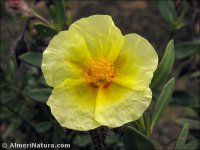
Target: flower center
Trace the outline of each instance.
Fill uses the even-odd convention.
[[[113,63],[109,62],[109,61],[102,58],[96,58],[98,59],[93,59],[85,62],[84,65],[84,76],[88,82],[89,82],[91,86],[96,87],[102,86],[100,87],[106,88],[108,87],[111,81],[111,78],[114,78],[115,75]]]

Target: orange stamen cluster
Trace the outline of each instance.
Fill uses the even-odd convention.
[[[115,76],[113,63],[109,62],[109,61],[102,58],[100,58],[96,59],[90,60],[84,63],[84,75],[86,79],[93,87],[97,87],[101,86],[105,88],[108,87],[111,81],[111,77],[112,78]]]

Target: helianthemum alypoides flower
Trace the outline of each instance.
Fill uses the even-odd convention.
[[[81,130],[83,131],[93,129],[100,126],[117,127],[122,125],[131,121],[137,120],[149,106],[152,96],[149,86],[154,72],[158,63],[158,57],[153,47],[147,40],[137,34],[134,33],[123,36],[119,29],[114,24],[111,17],[106,15],[95,15],[87,18],[82,18],[71,25],[67,31],[62,31],[51,40],[48,47],[43,53],[42,68],[47,83],[54,88],[50,97],[47,103],[50,107],[52,113],[61,125],[64,127],[76,130]]]

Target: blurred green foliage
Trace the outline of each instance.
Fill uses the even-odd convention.
[[[187,108],[183,111],[188,115],[173,121],[182,128],[179,137],[175,139],[174,149],[199,149],[198,135],[199,129],[199,101],[197,96],[186,89],[177,90],[174,75],[178,83],[185,75],[192,80],[199,80],[200,76],[199,69],[199,36],[195,36],[189,41],[183,41],[176,39],[177,35],[181,33],[183,29],[190,25],[188,14],[190,14],[192,2],[184,0],[182,1],[161,0],[156,2],[158,11],[163,19],[170,28],[170,37],[166,39],[167,43],[162,50],[163,54],[150,86],[153,90],[153,105],[143,115],[139,120],[130,123],[122,127],[114,129],[109,129],[105,133],[105,137],[96,130],[87,132],[79,132],[62,128],[52,115],[49,108],[46,104],[52,89],[46,84],[40,68],[41,66],[42,53],[47,45],[47,41],[59,32],[67,29],[72,22],[72,17],[69,9],[70,5],[70,1],[54,0],[47,0],[42,2],[44,2],[50,17],[47,19],[43,17],[33,9],[29,8],[30,12],[28,14],[19,8],[17,10],[22,16],[12,17],[16,19],[20,19],[26,21],[25,26],[20,37],[16,42],[15,47],[11,48],[14,52],[7,53],[3,43],[1,41],[1,59],[7,54],[7,59],[2,61],[0,70],[1,84],[0,119],[2,131],[1,132],[1,141],[9,143],[14,141],[18,143],[24,143],[37,142],[61,144],[62,143],[70,143],[72,149],[81,149],[86,150],[93,149],[97,146],[99,142],[107,149],[125,149],[129,150],[136,149],[157,149],[158,141],[155,141],[153,137],[154,131],[165,113],[168,106],[177,106]],[[7,1],[3,0],[1,3],[2,16],[10,15],[7,6]],[[179,69],[175,69],[179,64],[183,64]],[[40,0],[35,0],[34,3],[40,2]],[[194,16],[198,14],[194,10]],[[101,137],[99,141],[98,137]]]

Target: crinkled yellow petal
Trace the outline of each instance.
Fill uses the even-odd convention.
[[[149,85],[153,76],[153,72],[154,72],[157,66],[158,62],[158,57],[156,52],[150,43],[145,39],[137,34],[129,34],[125,36],[125,41],[124,45],[119,54],[118,57],[115,62],[115,66],[117,74],[113,81],[114,82],[128,88],[135,90],[143,90],[149,87]]]
[[[151,100],[152,94],[150,89],[148,87],[146,90],[142,91],[134,91],[128,88],[126,88],[116,84],[112,84],[106,89],[99,89],[97,98],[95,115],[95,119],[100,123],[107,126],[112,127],[116,127],[121,126],[131,121],[137,120],[147,108],[149,105]]]
[[[118,55],[119,52],[124,42],[124,38],[120,31],[114,24],[111,17],[106,15],[94,15],[87,18],[83,18],[77,21],[70,26],[69,30],[72,30],[77,32],[81,34],[84,38],[90,53],[93,58],[100,57],[108,58],[110,61],[114,61]]]
[[[95,109],[96,103],[97,89],[95,89],[85,83],[84,79],[77,80],[73,79],[67,79],[60,87],[54,88],[54,89],[47,103],[50,107],[52,113],[57,120],[61,125],[61,126],[75,130],[79,130],[84,131],[93,129],[100,126],[100,124],[94,119]]]
[[[62,31],[52,39],[43,54],[42,65],[42,70],[48,85],[55,87],[62,83],[65,79],[71,79],[78,78],[83,75],[82,74],[82,70],[83,66],[85,60],[90,59],[90,55],[87,49],[86,43],[85,42],[83,38],[78,33],[71,31]]]

